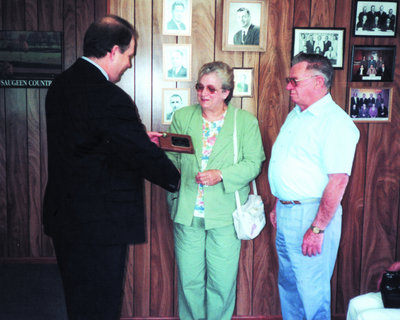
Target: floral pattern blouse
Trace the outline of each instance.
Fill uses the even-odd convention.
[[[203,124],[202,128],[203,130],[202,139],[203,143],[202,150],[201,167],[201,171],[205,170],[214,145],[217,137],[223,125],[226,113],[226,110],[222,118],[216,121],[209,121],[203,118]],[[205,186],[199,183],[198,188],[198,192],[196,200],[194,212],[194,216],[204,218],[204,188],[208,186]]]

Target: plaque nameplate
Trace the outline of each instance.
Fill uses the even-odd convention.
[[[162,134],[164,135],[159,138],[160,144],[161,149],[168,151],[184,153],[189,153],[193,154],[194,153],[194,149],[192,143],[191,137],[188,135],[184,135],[172,133],[164,133]]]

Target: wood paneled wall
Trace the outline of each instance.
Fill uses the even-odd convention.
[[[90,23],[107,12],[119,14],[134,24],[140,35],[134,67],[125,74],[120,84],[136,101],[143,121],[150,130],[167,130],[161,123],[162,88],[193,87],[196,74],[202,64],[214,60],[222,60],[234,67],[254,67],[255,94],[253,98],[233,99],[233,104],[257,115],[261,128],[267,160],[258,181],[258,188],[264,199],[267,213],[271,209],[273,202],[267,179],[267,166],[272,145],[291,106],[284,79],[290,70],[292,27],[346,27],[344,69],[336,71],[332,94],[335,99],[344,109],[348,94],[348,62],[353,44],[379,45],[396,45],[399,52],[399,38],[352,38],[351,21],[352,0],[268,0],[268,18],[267,51],[263,53],[241,52],[226,52],[221,50],[222,36],[223,0],[193,0],[192,37],[162,36],[162,0],[71,0],[0,0],[0,30],[64,31],[64,66],[68,68],[82,53],[83,34]],[[391,123],[369,124],[357,124],[361,133],[351,178],[343,202],[344,209],[342,238],[337,264],[332,282],[332,309],[334,313],[345,313],[349,299],[358,294],[375,289],[378,273],[395,260],[400,260],[400,155],[400,108],[399,103],[400,63],[397,57],[396,62],[395,81],[391,83],[362,83],[366,86],[391,86],[394,90]],[[53,257],[51,242],[41,231],[41,201],[47,177],[44,101],[47,89],[0,89],[0,257]],[[147,243],[130,248],[125,287],[123,316],[177,316],[176,283],[176,268],[174,262],[172,227],[166,208],[164,191],[147,183]],[[255,241],[243,241],[238,281],[236,315],[272,315],[280,313],[277,285],[277,258],[274,244],[275,232],[269,223],[260,236]],[[162,79],[162,43],[192,43],[193,82],[167,82]],[[192,102],[195,102],[195,91],[191,90]]]

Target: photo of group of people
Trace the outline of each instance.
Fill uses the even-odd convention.
[[[353,50],[351,72],[351,81],[393,81],[393,76],[395,55],[396,47],[394,46],[373,47],[357,46],[353,46]]]
[[[343,55],[344,29],[340,28],[329,29],[309,28],[294,28],[293,38],[293,56],[301,52],[310,53],[314,53],[322,55],[328,58],[331,62],[334,68],[343,68]]]
[[[351,118],[355,121],[390,121],[391,95],[392,93],[390,88],[350,88],[350,93],[349,110],[348,112]]]
[[[393,1],[381,2],[383,1],[357,1],[355,17],[354,18],[354,34],[360,36],[395,36],[396,24],[397,2]]]

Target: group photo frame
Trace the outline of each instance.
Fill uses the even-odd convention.
[[[227,51],[247,51],[262,52],[266,51],[267,43],[267,28],[268,6],[268,1],[264,0],[223,0],[223,25],[222,50]]]
[[[397,30],[398,0],[390,1],[363,1],[355,0],[353,11],[353,35],[357,37],[395,37]]]
[[[191,44],[163,44],[163,76],[164,80],[169,81],[191,81]]]
[[[253,95],[253,68],[233,68],[234,78],[234,84],[233,97],[252,97]]]
[[[182,107],[190,105],[190,88],[162,88],[162,124],[166,125],[170,125],[173,117],[174,113]]]
[[[391,121],[393,88],[385,87],[380,88],[374,87],[360,87],[350,87],[349,90],[348,109],[348,113],[354,122],[365,122],[367,123],[374,122],[378,123]]]
[[[192,14],[192,0],[163,0],[163,34],[166,35],[187,36],[191,36]]]
[[[350,81],[360,82],[369,81],[374,81],[389,82],[393,81],[395,64],[396,50],[396,46],[368,46],[354,45],[352,49],[352,53],[350,69]]]
[[[345,28],[299,28],[295,27],[293,30],[292,53],[292,58],[300,52],[321,54],[326,57],[331,61],[332,65],[335,69],[343,69],[344,61]]]

